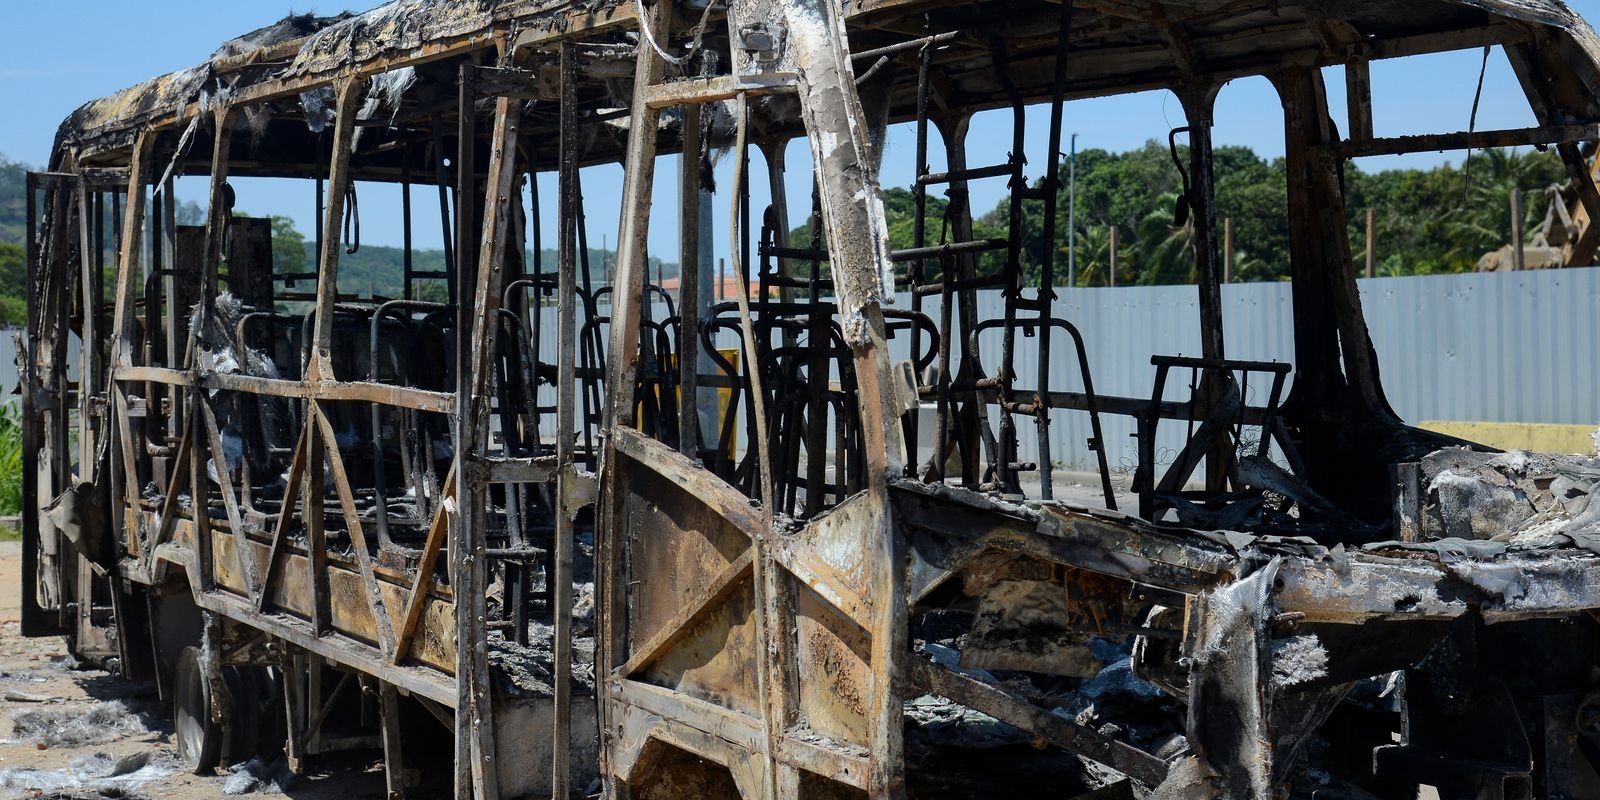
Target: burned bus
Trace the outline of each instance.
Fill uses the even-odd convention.
[[[1068,796],[1408,798],[1430,785],[1444,797],[1599,797],[1600,508],[1592,459],[1494,452],[1406,425],[1390,407],[1362,310],[1346,220],[1345,163],[1359,156],[1495,146],[1553,147],[1571,172],[1588,219],[1600,218],[1585,145],[1600,138],[1600,39],[1558,0],[1013,0],[985,2],[398,0],[361,15],[293,17],[226,43],[206,62],[85,105],[62,125],[48,170],[29,177],[29,315],[22,373],[26,432],[24,633],[67,638],[74,653],[159,687],[187,765],[202,772],[270,748],[298,769],[327,751],[381,749],[391,796],[729,798]],[[1059,189],[1067,101],[1154,89],[1173,91],[1186,117],[1177,226],[1189,230],[1203,352],[1148,354],[1158,379],[1146,396],[1097,394],[1088,361],[1098,332],[1063,315]],[[1285,123],[1294,343],[1288,362],[1231,359],[1224,335],[1212,134],[1218,89],[1255,75],[1275,86]],[[1535,128],[1375,136],[1372,62],[1428,53],[1503,50],[1539,123]],[[407,261],[396,289],[339,282],[360,241],[359,186],[399,193],[407,245],[421,224],[446,242],[442,266]],[[274,244],[270,221],[248,216],[251,179],[290,181],[317,210],[313,265]],[[1048,429],[1071,413],[1099,457],[1101,508],[1057,499]],[[914,165],[912,246],[891,248],[879,175],[895,161]],[[1080,714],[1072,699],[1111,668],[1153,695],[1147,707]],[[583,176],[608,163],[621,175],[619,229],[589,230]],[[650,269],[650,221],[663,202],[676,207],[679,279],[674,292]],[[1115,492],[1102,420],[1130,419],[1139,445],[1129,495]],[[969,123],[996,108],[1013,119],[1005,157],[969,162]],[[968,187],[1002,179],[1010,191],[998,235],[977,235]],[[179,225],[175,183],[205,181],[204,219]],[[726,246],[734,297],[712,298],[713,252]],[[597,280],[590,243],[614,236],[617,263]],[[1330,110],[1331,79],[1344,81],[1346,130]],[[788,196],[785,175],[810,169],[810,196]],[[885,130],[909,122],[915,145],[894,147]],[[1028,163],[1028,130],[1045,132],[1045,156]],[[1182,439],[1171,458],[1157,454],[1158,430]],[[998,292],[999,312],[979,316],[982,292]],[[1021,236],[1024,215],[1040,216],[1042,236]],[[1592,253],[1600,229],[1570,231]],[[730,152],[731,181],[707,166]]]

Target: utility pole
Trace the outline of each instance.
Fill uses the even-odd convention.
[[[1375,209],[1369,208],[1366,212],[1366,278],[1375,278],[1375,267],[1376,263],[1375,252]]]
[[[1116,281],[1118,262],[1118,227],[1112,224],[1109,229],[1109,286],[1114,289],[1117,285]]]
[[[1068,224],[1069,236],[1068,269],[1068,287],[1077,287],[1076,264],[1076,249],[1075,245],[1076,233],[1075,215],[1076,209],[1076,141],[1078,134],[1074,132],[1071,137],[1069,164],[1069,220]]]

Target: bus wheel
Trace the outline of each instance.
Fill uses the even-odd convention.
[[[177,659],[172,697],[176,745],[181,765],[193,774],[209,774],[218,766],[223,736],[221,726],[212,720],[212,702],[211,689],[202,669],[200,653],[196,647],[190,646],[183,649]]]

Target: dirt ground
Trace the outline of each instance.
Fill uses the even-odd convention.
[[[231,774],[225,769],[212,776],[187,775],[177,768],[170,720],[152,684],[132,684],[99,669],[80,668],[69,657],[61,639],[27,639],[20,636],[20,543],[0,540],[0,800],[19,798],[128,798],[132,800],[192,800],[222,796]],[[385,797],[379,753],[341,756],[339,763],[312,764],[313,774],[297,777],[283,794],[272,788],[262,793],[307,800],[360,800]]]

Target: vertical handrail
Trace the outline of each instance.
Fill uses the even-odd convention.
[[[558,250],[558,331],[556,462],[558,467],[554,532],[554,559],[550,592],[553,621],[552,677],[553,681],[552,798],[570,797],[571,741],[572,630],[574,537],[573,522],[576,509],[570,508],[568,499],[575,475],[573,426],[576,418],[576,381],[575,336],[577,292],[576,271],[577,158],[576,53],[571,41],[563,42],[560,52],[559,227]]]

